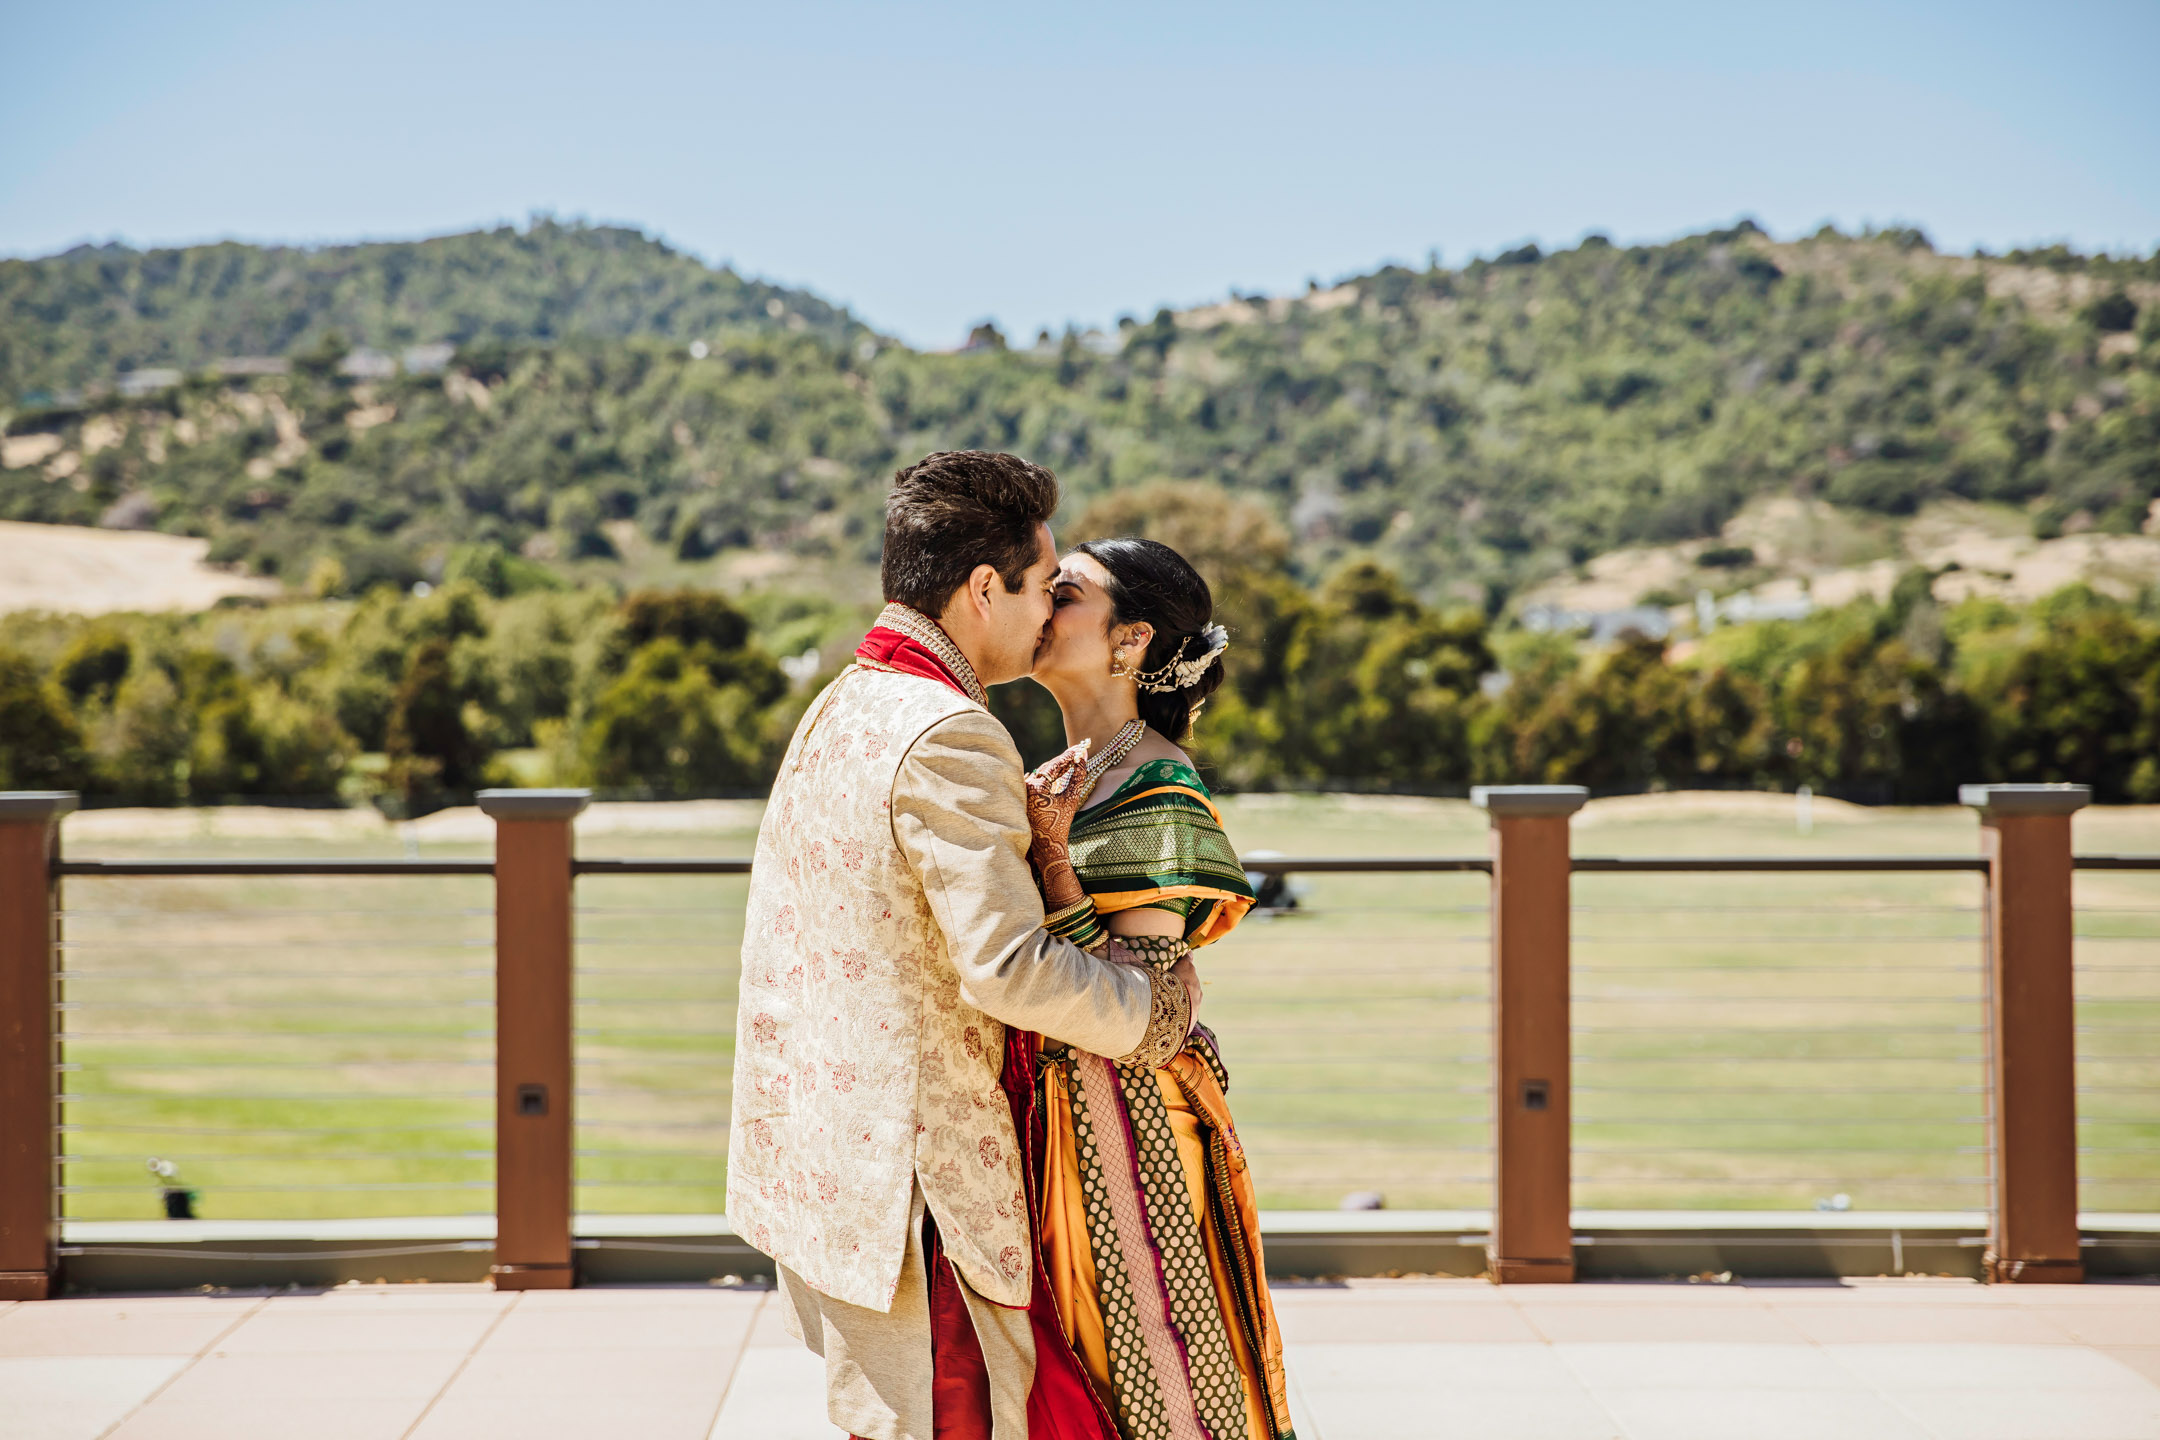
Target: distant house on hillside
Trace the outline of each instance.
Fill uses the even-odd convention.
[[[240,356],[225,358],[215,361],[210,368],[218,375],[229,378],[284,375],[290,372],[290,361],[283,357],[271,356]]]
[[[1812,598],[1806,592],[1792,597],[1774,599],[1747,592],[1737,593],[1719,602],[1706,590],[1698,592],[1695,605],[1699,630],[1706,632],[1720,623],[1740,623],[1765,620],[1800,620],[1812,614],[1815,607]]]
[[[1587,632],[1592,643],[1609,643],[1629,633],[1636,633],[1652,640],[1665,640],[1674,626],[1670,614],[1664,609],[1645,605],[1602,611],[1576,610],[1544,604],[1526,606],[1522,613],[1522,622],[1526,629],[1541,633]]]
[[[385,353],[362,346],[351,351],[339,362],[338,371],[341,375],[358,380],[377,380],[393,378],[399,372],[396,359]]]
[[[408,346],[402,353],[401,360],[406,373],[414,375],[427,375],[439,373],[446,369],[455,354],[456,347],[446,341]]]
[[[129,398],[142,398],[171,389],[180,384],[182,378],[180,370],[168,368],[144,368],[123,373],[118,377],[115,388],[120,395]]]

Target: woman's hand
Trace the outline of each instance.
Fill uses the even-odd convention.
[[[1180,957],[1171,968],[1171,973],[1183,983],[1189,996],[1192,1015],[1196,1024],[1203,996],[1202,983],[1189,953]]]
[[[1090,743],[1084,739],[1044,764],[1026,778],[1026,807],[1032,835],[1031,855],[1039,867],[1051,860],[1065,857],[1071,823],[1084,797],[1083,784]]]

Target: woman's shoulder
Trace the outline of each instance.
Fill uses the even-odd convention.
[[[1190,772],[1194,769],[1191,759],[1178,745],[1150,729],[1142,737],[1129,757],[1136,771],[1152,766],[1170,766]]]
[[[1150,731],[1116,769],[1104,775],[1081,814],[1112,809],[1113,803],[1129,800],[1148,791],[1166,787],[1196,791],[1201,797],[1211,798],[1186,752]]]
[[[1145,786],[1170,785],[1193,789],[1205,797],[1209,793],[1190,757],[1176,744],[1150,731],[1135,748],[1127,763],[1129,767],[1124,778],[1117,783],[1120,790]]]

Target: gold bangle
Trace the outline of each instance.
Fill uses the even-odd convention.
[[[1152,1070],[1167,1064],[1183,1047],[1192,1027],[1193,1016],[1191,999],[1182,981],[1167,969],[1150,966],[1146,970],[1151,989],[1151,1001],[1148,1025],[1135,1049],[1116,1063],[1122,1066],[1137,1066]]]
[[[1074,919],[1084,910],[1093,910],[1092,899],[1084,898],[1063,906],[1047,914],[1045,920],[1045,926],[1054,930]]]

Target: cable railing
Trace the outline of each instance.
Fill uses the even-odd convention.
[[[2046,1028],[1994,995],[1999,975],[2046,972],[2048,897],[2009,856],[1600,857],[1568,855],[1565,811],[1494,808],[1495,858],[1252,857],[1255,876],[1289,876],[1288,895],[1199,957],[1242,1138],[1266,1209],[1490,1210],[1498,1276],[1562,1260],[1576,1210],[1990,1211],[2006,1245],[2002,1168],[2038,1162],[1999,1143],[2016,1129],[1997,1077],[2030,1073]],[[748,861],[670,856],[571,859],[568,803],[553,820],[505,814],[498,858],[74,859],[50,864],[48,930],[0,932],[0,984],[50,965],[53,1212],[71,1219],[148,1219],[189,1192],[217,1219],[502,1214],[498,1284],[570,1275],[569,1217],[717,1216],[724,1195],[736,971]],[[2075,1143],[2076,1193],[2065,1212],[2160,1212],[2160,856],[2078,857],[2075,912],[2061,908],[2063,956],[2075,945]],[[1,1054],[0,1126],[21,1125],[22,1058]],[[0,804],[0,901],[31,892],[8,860],[9,816]],[[497,1008],[562,976],[561,1012]],[[561,1069],[549,1072],[536,1026],[560,1025]],[[20,1168],[0,1184],[0,1209],[29,1203]],[[535,1199],[534,1175],[564,1164],[558,1199]]]
[[[1989,1181],[1981,876],[1953,873],[1855,873],[1754,876],[1742,888],[1726,874],[1618,875],[1592,870],[1572,885],[1573,1203],[1589,1209],[1970,1210],[1984,1209]]]
[[[2082,867],[2076,878],[2075,997],[2079,1209],[2097,1213],[2160,1212],[2160,875]]]
[[[59,1212],[68,1219],[130,1219],[209,1214],[233,1220],[489,1213],[494,1208],[494,1035],[491,897],[481,879],[414,877],[409,861],[355,884],[303,861],[243,870],[215,861],[173,861],[155,867],[118,861],[68,881],[58,920],[55,1015]]]
[[[1476,1208],[1488,1205],[1493,1165],[1488,880],[1474,870],[1430,871],[1301,867],[1291,907],[1260,910],[1227,938],[1195,956],[1206,986],[1202,1020],[1217,1037],[1231,1081],[1228,1095],[1265,1209],[1334,1209],[1340,1205],[1418,1209]]]
[[[613,864],[587,865],[577,887],[573,1044],[577,1077],[573,1201],[579,1214],[716,1214],[723,1209],[736,1011],[736,993],[746,877],[714,874],[698,884],[644,867],[627,874]]]

